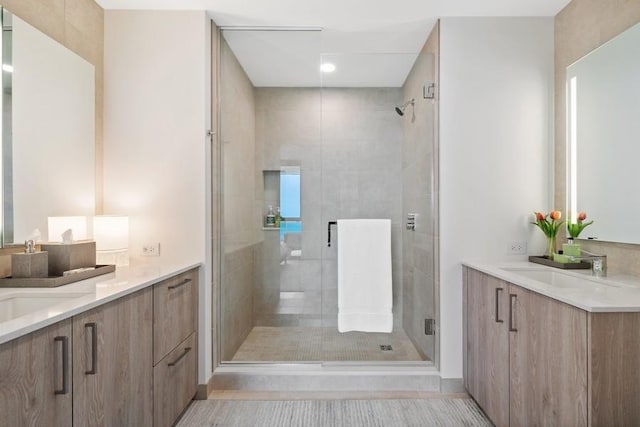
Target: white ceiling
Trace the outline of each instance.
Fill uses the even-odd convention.
[[[104,9],[205,10],[220,27],[294,27],[317,28],[323,31],[225,31],[225,37],[255,86],[365,86],[398,87],[402,85],[417,55],[438,18],[450,16],[554,16],[571,0],[299,0],[96,0]],[[336,72],[320,76],[319,63],[327,60],[336,64]]]

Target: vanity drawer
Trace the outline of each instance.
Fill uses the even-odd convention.
[[[196,394],[197,388],[197,377],[196,364],[197,352],[195,332],[172,351],[154,367],[154,426],[159,427],[172,425]]]
[[[154,365],[156,364],[194,332],[196,331],[197,319],[197,294],[198,290],[197,275],[197,269],[195,269],[168,279],[155,285],[153,290],[154,306]]]

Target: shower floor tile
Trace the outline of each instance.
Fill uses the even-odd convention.
[[[335,361],[424,361],[404,331],[400,330],[389,333],[376,333],[354,332],[340,333],[336,328],[322,327],[274,327],[256,326],[252,330],[233,357],[232,361],[237,362],[312,362]],[[382,350],[381,346],[391,346],[392,350]]]

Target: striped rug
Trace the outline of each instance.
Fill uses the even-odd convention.
[[[260,401],[216,400],[194,401],[176,426],[182,427],[201,426],[234,427],[392,427],[410,426],[420,427],[441,426],[446,427],[469,426],[492,426],[472,399],[397,399],[395,400],[313,400],[291,401]]]

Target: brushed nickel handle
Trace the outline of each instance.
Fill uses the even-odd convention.
[[[515,294],[510,294],[510,305],[509,326],[509,331],[512,332],[516,332],[519,330],[513,326],[514,324],[514,320],[515,316],[514,311],[514,306],[517,299],[517,295]]]
[[[499,308],[499,296],[501,291],[502,293],[503,289],[504,288],[495,288],[495,318],[496,323],[502,323],[505,321],[502,319],[500,319]]]
[[[176,359],[168,364],[169,367],[173,367],[174,366],[190,352],[192,348],[190,347],[186,347],[181,355]]]
[[[66,336],[58,336],[54,338],[54,342],[61,342],[62,346],[62,388],[53,390],[55,395],[63,395],[68,393],[69,389],[69,377],[68,373],[69,359],[69,338]]]
[[[85,325],[85,329],[90,329],[92,334],[91,339],[92,339],[91,350],[92,360],[91,365],[91,369],[84,372],[87,375],[95,375],[97,372],[97,360],[98,354],[97,350],[98,345],[97,340],[98,335],[97,334],[97,322],[91,322],[86,324]]]
[[[180,283],[175,285],[168,286],[168,290],[172,290],[178,288],[191,282],[193,280],[189,278],[187,278]]]

